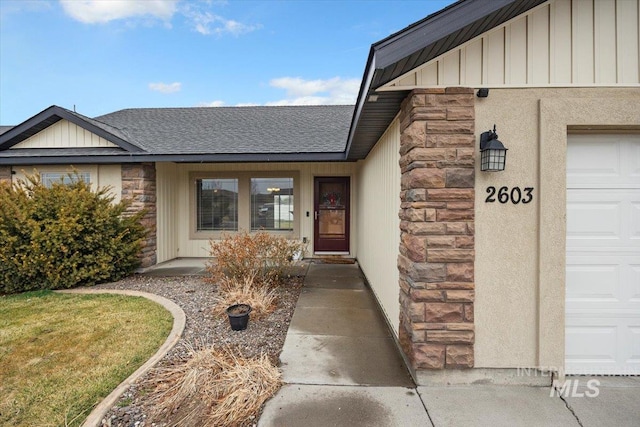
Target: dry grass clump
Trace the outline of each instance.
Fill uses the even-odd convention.
[[[228,307],[235,304],[249,304],[252,308],[251,317],[255,320],[263,318],[274,311],[276,307],[276,291],[265,286],[256,286],[254,282],[255,275],[248,275],[241,279],[233,278],[224,278],[220,281],[219,288],[219,295],[216,299],[216,304],[214,307],[214,313],[218,315],[223,315]]]
[[[191,358],[168,368],[157,369],[154,373],[156,389],[149,398],[155,409],[150,415],[152,420],[168,421],[170,426],[239,426],[246,422],[249,417],[257,414],[265,401],[275,394],[282,384],[280,373],[264,354],[256,358],[248,359],[236,356],[230,349],[221,350],[210,348],[196,350],[190,348]]]

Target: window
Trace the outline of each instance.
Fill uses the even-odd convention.
[[[293,231],[294,200],[293,189],[293,178],[251,178],[251,201],[250,205],[251,219],[251,230],[256,231],[261,229],[279,231]]]
[[[64,172],[44,172],[40,174],[41,181],[45,187],[50,188],[55,183],[61,182],[65,184],[71,184],[76,178],[76,174],[71,174]],[[77,176],[85,182],[90,184],[90,172],[77,172]]]
[[[238,179],[196,179],[197,231],[238,231]]]
[[[292,238],[298,233],[300,217],[297,213],[299,208],[298,183],[299,171],[274,171],[252,172],[233,171],[223,172],[199,172],[190,173],[191,184],[190,199],[190,239],[218,239],[226,232],[237,232],[241,231],[256,232],[262,230],[283,235]]]

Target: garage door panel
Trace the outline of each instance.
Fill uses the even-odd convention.
[[[640,374],[640,325],[632,326],[625,324],[618,318],[599,318],[593,319],[585,318],[581,320],[585,325],[566,328],[566,334],[567,350],[565,356],[565,368],[567,374],[615,374],[636,375]]]
[[[640,189],[605,190],[601,189],[592,190],[584,189],[568,189],[567,194],[567,249],[583,247],[614,246],[622,248],[640,248]]]
[[[606,300],[615,302],[618,301],[618,289],[616,285],[619,281],[620,268],[620,264],[614,265],[594,264],[586,265],[582,263],[584,257],[572,257],[572,259],[567,259],[567,265],[566,270],[567,278],[566,299],[568,304],[575,301],[593,300],[602,301]]]
[[[569,137],[567,153],[567,202],[565,338],[566,369],[568,373],[581,374],[640,374],[640,135],[581,135]]]
[[[610,319],[598,319],[598,321],[592,321],[593,325],[586,325],[567,328],[566,335],[567,340],[571,345],[572,351],[567,353],[567,358],[575,360],[585,360],[616,361],[615,351],[616,347],[618,326]]]
[[[569,203],[567,209],[567,239],[597,239],[620,240],[621,228],[621,203],[608,202],[604,201],[600,202],[579,202],[575,201]]]
[[[572,188],[640,188],[640,182],[633,183],[631,179],[640,177],[640,148],[638,148],[638,135],[570,135],[568,139],[567,152],[567,187]]]
[[[566,306],[568,310],[580,306],[579,304],[593,301],[597,304],[611,302],[618,304],[631,304],[630,306],[620,305],[620,309],[635,309],[640,318],[640,264],[632,264],[636,261],[640,261],[636,255],[612,255],[610,256],[567,256],[566,275]]]
[[[640,326],[630,326],[627,331],[628,337],[632,344],[631,349],[631,353],[627,361],[628,364],[632,364],[636,372],[636,373],[640,374]]]
[[[630,284],[629,289],[630,297],[630,301],[637,303],[640,303],[640,263],[635,265],[629,265],[628,269],[629,281]]]
[[[632,239],[636,245],[640,242],[640,202],[632,202],[630,212],[631,217],[630,226],[630,239]]]
[[[629,176],[638,179],[640,182],[640,144],[632,142],[634,141],[630,139],[628,143],[630,146],[629,150],[629,155],[624,157],[628,165],[627,167],[629,171]]]
[[[584,183],[584,179],[601,181],[609,179],[615,179],[621,174],[621,161],[620,144],[600,144],[601,139],[599,135],[590,135],[571,142],[567,147],[567,176],[568,182],[576,181]]]
[[[617,333],[618,329],[617,325],[608,323],[603,318],[599,324],[570,327],[566,328],[566,334],[565,339],[567,343],[566,362],[568,372],[572,365],[579,365],[596,364],[614,366],[618,358],[617,351]]]

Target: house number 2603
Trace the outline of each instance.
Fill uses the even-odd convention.
[[[533,199],[533,187],[526,187],[523,189],[517,186],[510,189],[505,186],[498,188],[491,186],[486,189],[488,195],[485,200],[486,203],[493,203],[497,201],[503,204],[510,202],[516,204],[522,203],[525,204],[530,203]]]

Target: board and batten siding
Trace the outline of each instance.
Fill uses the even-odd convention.
[[[81,173],[85,172],[90,174],[91,186],[94,191],[98,188],[109,187],[115,203],[120,202],[122,190],[121,173],[121,165],[117,164],[113,165],[82,164],[84,165],[36,165],[14,166],[15,175],[13,177],[14,182],[18,180],[24,180],[27,175],[46,173],[73,173],[74,170]]]
[[[170,260],[179,257],[178,250],[179,246],[178,239],[178,222],[182,220],[178,215],[178,201],[179,187],[177,179],[177,163],[156,163],[156,217],[157,261],[158,263]]]
[[[639,26],[640,16],[640,0],[553,0],[541,5],[433,60],[390,82],[379,90],[395,90],[399,87],[445,87],[449,86],[490,87],[596,86],[640,86],[639,52],[640,40]]]
[[[193,189],[190,176],[193,173],[250,173],[259,176],[260,172],[270,173],[291,171],[298,175],[299,212],[300,218],[299,231],[295,237],[301,239],[306,237],[308,241],[307,257],[313,253],[313,216],[314,208],[313,204],[314,176],[350,176],[351,182],[350,257],[356,257],[357,222],[355,220],[358,210],[355,201],[354,190],[357,184],[355,163],[328,163],[244,163],[222,164],[186,164],[156,163],[157,181],[157,241],[158,247],[157,262],[162,262],[178,257],[207,257],[209,253],[209,240],[205,238],[195,239],[191,237],[192,218],[195,214],[191,208],[190,193]]]
[[[42,148],[73,148],[118,147],[118,146],[103,138],[75,124],[63,119],[50,126],[27,139],[11,147],[11,149]]]
[[[380,304],[393,332],[397,336],[399,329],[399,273],[397,267],[397,262],[400,240],[399,198],[401,189],[399,160],[400,134],[398,118],[389,127],[365,160],[359,162],[359,171],[357,191],[357,203],[358,207],[357,224],[359,230],[357,239],[358,261]]]

